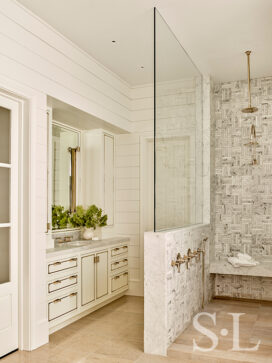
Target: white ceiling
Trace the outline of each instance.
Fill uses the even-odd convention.
[[[272,76],[272,23],[271,19],[272,11],[272,0],[45,0],[17,0],[67,37],[132,86],[152,82],[153,66],[153,49],[152,45],[153,25],[153,7],[156,6],[174,32],[176,36],[194,62],[203,73],[208,73],[217,81],[226,81],[242,79],[246,79],[246,60],[244,50],[252,50],[252,77]],[[116,43],[111,42],[116,39]]]

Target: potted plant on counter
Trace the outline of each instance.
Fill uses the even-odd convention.
[[[74,227],[78,227],[82,228],[82,235],[83,239],[89,240],[94,237],[94,232],[96,229],[107,225],[107,215],[103,213],[102,209],[97,207],[96,205],[90,205],[86,210],[81,206],[77,206],[76,211],[72,213],[69,219],[70,224]]]
[[[52,208],[52,228],[53,230],[60,229],[66,229],[69,221],[70,212],[62,206],[60,205],[53,205]]]

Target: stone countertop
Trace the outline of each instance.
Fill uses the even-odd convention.
[[[210,263],[210,273],[214,274],[231,275],[253,276],[266,277],[272,277],[272,257],[268,258],[263,257],[265,258],[256,258],[256,260],[260,262],[260,264],[256,266],[246,267],[233,267],[227,260],[219,261],[214,261]]]
[[[56,256],[60,256],[72,253],[78,253],[87,250],[91,250],[108,248],[113,245],[124,243],[129,241],[129,237],[113,237],[115,238],[111,238],[99,240],[94,240],[88,241],[84,240],[76,241],[72,241],[72,243],[80,242],[84,243],[84,245],[80,246],[76,246],[71,244],[71,243],[62,243],[57,245],[56,247],[47,249],[46,252],[47,258],[56,257]]]

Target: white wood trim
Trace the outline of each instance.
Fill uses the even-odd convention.
[[[0,163],[0,168],[11,168],[11,164],[4,163]]]
[[[0,228],[7,228],[11,227],[11,223],[0,223]]]

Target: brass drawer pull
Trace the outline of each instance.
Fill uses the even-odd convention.
[[[120,278],[120,276],[115,276],[114,278],[115,280]]]
[[[76,279],[77,277],[75,274],[74,276],[70,276],[69,279]]]
[[[123,262],[127,262],[128,260],[129,259],[124,259]]]
[[[76,294],[78,293],[74,292],[70,294],[71,297],[74,296],[78,295]]]
[[[71,262],[77,261],[77,258],[72,258],[68,261]]]
[[[54,263],[51,265],[57,266],[55,265],[59,265],[63,262],[58,261]]]
[[[121,262],[116,261],[118,262],[114,262],[114,265],[117,265]]]
[[[61,282],[61,280],[57,280],[52,283],[54,284],[60,284]]]
[[[122,275],[128,275],[128,272],[126,272]]]
[[[114,251],[119,251],[120,248],[114,248]]]
[[[121,247],[124,249],[125,249],[129,248],[126,246]]]
[[[52,302],[54,303],[58,303],[61,302],[62,299],[56,299]]]

